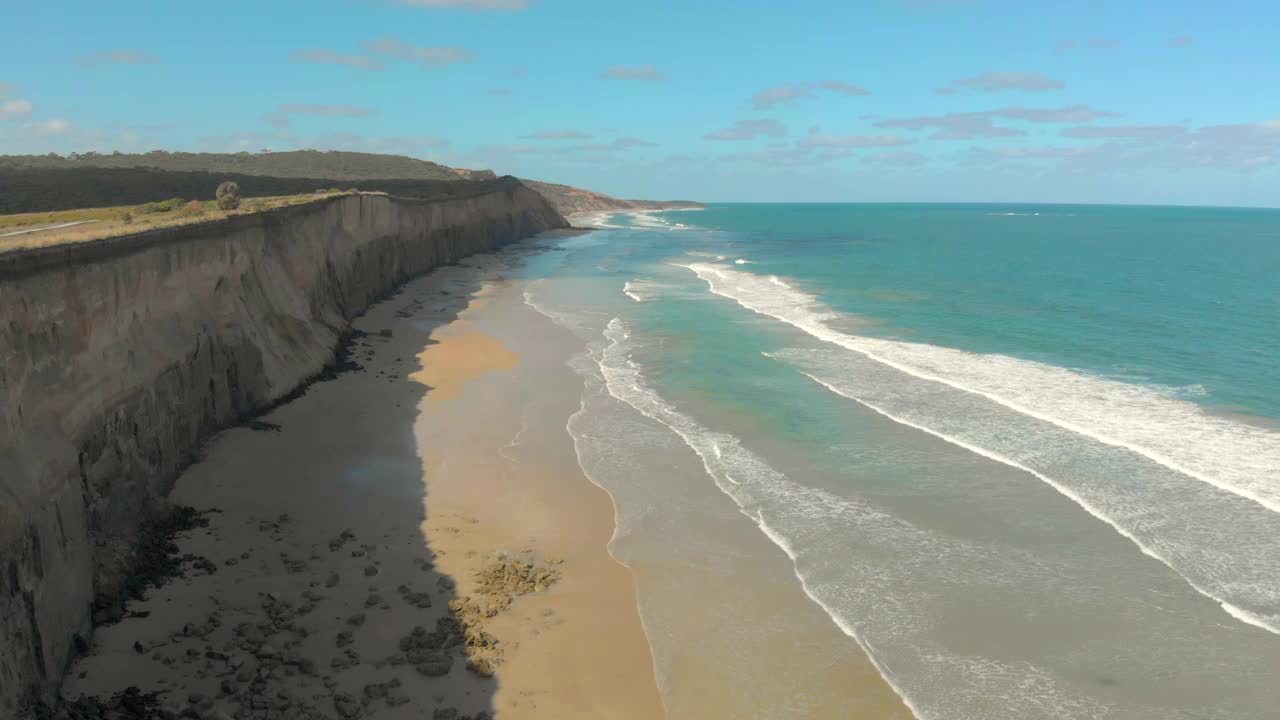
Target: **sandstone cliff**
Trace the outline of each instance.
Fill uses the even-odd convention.
[[[435,267],[567,223],[542,197],[511,177],[478,184],[473,194],[428,201],[355,194],[254,214],[111,239],[0,255],[0,716],[11,717],[22,695],[46,692],[57,684],[79,637],[90,632],[92,601],[114,595],[139,525],[212,433],[280,400],[329,365],[350,319],[399,282]]]

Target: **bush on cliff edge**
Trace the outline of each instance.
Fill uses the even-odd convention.
[[[231,181],[227,181],[220,184],[217,188],[215,195],[219,209],[224,210],[234,210],[239,208],[240,204],[240,189],[238,183]]]

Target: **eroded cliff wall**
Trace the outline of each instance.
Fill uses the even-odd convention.
[[[471,196],[434,201],[410,201],[374,195],[346,196],[218,221],[90,243],[0,255],[0,718],[13,715],[21,698],[55,688],[79,636],[89,635],[93,599],[114,594],[139,525],[213,431],[274,403],[325,368],[350,320],[381,294],[413,275],[566,223],[543,197],[511,178],[486,183]]]

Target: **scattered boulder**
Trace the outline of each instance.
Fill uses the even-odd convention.
[[[416,671],[421,674],[428,677],[436,677],[448,674],[453,665],[453,656],[437,652],[432,652],[426,654],[421,660],[414,665]]]
[[[411,592],[404,595],[405,601],[409,604],[420,609],[424,609],[431,608],[433,603],[431,596],[427,593],[415,593]]]
[[[328,544],[331,551],[336,551],[348,542],[356,539],[356,537],[350,529],[345,529],[335,538],[330,540]]]
[[[347,720],[353,720],[361,716],[362,712],[362,707],[353,696],[346,693],[335,693],[333,701],[335,709],[339,716]]]

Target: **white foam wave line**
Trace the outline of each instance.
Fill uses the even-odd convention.
[[[1221,605],[1225,612],[1241,622],[1275,633],[1277,632],[1276,628],[1268,623],[1267,620],[1254,613],[1251,613],[1230,603],[1223,601]]]
[[[634,571],[629,564],[615,554],[614,546],[619,537],[619,525],[620,509],[616,498],[605,485],[596,479],[588,469],[583,459],[581,445],[582,438],[571,430],[575,422],[586,413],[586,387],[584,386],[579,409],[566,420],[565,428],[573,442],[577,464],[586,479],[604,492],[610,501],[614,519],[612,535],[606,546],[606,550],[612,559],[627,569],[634,575]],[[664,717],[670,714],[665,691],[662,685],[662,676],[657,659],[657,653],[653,650],[652,632],[645,619],[638,583],[632,583],[638,619],[650,650],[650,660],[655,682],[659,687],[658,694]]]
[[[834,386],[807,372],[799,372],[835,394],[852,400],[895,422],[934,436],[979,455],[1028,473],[1046,483],[1078,505],[1091,515],[1110,526],[1130,541],[1144,554],[1162,563],[1180,577],[1198,593],[1218,603],[1226,613],[1240,621],[1280,635],[1280,624],[1275,624],[1235,606],[1186,578],[1167,560],[1158,553],[1142,543],[1132,534],[1114,522],[1102,512],[1072,490],[1054,479],[1003,455],[970,443],[959,438],[897,416],[865,400],[841,391]]]
[[[759,512],[753,517],[740,507],[740,511],[755,521],[763,533],[789,557],[792,563],[793,572],[806,596],[824,611],[842,633],[854,640],[886,683],[915,717],[921,719],[926,718],[917,706],[913,704],[904,691],[895,681],[895,674],[876,655],[872,646],[857,633],[852,626],[814,592],[799,570],[798,555],[783,536],[770,527]]]
[[[507,444],[498,450],[498,455],[512,463],[513,465],[518,463],[517,459],[508,455],[506,451],[518,447],[521,443],[521,439],[523,435],[528,429],[528,406],[524,406],[521,411],[521,427]]]
[[[580,217],[581,220],[596,228],[607,229],[624,229],[625,226],[613,224],[611,221],[615,215],[620,214],[615,211],[595,211],[593,212],[583,213]]]
[[[626,281],[624,285],[623,292],[635,302],[644,302],[644,299],[635,294],[633,291],[634,286],[632,281]]]
[[[1280,513],[1280,503],[1260,495],[1248,489],[1227,483],[1187,467],[1163,454],[1132,443],[1128,443],[1068,421],[1039,412],[995,394],[958,383],[884,357],[858,345],[856,337],[833,330],[820,322],[825,317],[816,313],[811,321],[764,310],[716,285],[712,278],[728,274],[724,268],[696,263],[691,265],[680,265],[691,270],[707,283],[712,293],[731,299],[744,308],[794,326],[819,339],[858,353],[915,377],[944,384],[961,391],[979,395],[1022,414],[1050,423],[1105,444],[1129,450],[1157,463],[1217,488],[1249,499],[1274,512]],[[770,276],[769,281],[798,295],[806,295],[808,302],[816,303],[815,299],[793,288],[774,276]]]
[[[581,444],[583,437],[572,430],[574,423],[587,412],[586,405],[586,378],[580,398],[580,407],[566,420],[565,430],[573,442],[576,461],[585,478],[591,483],[602,490],[610,500],[614,521],[611,536],[606,545],[606,550],[612,559],[633,573],[634,578],[634,571],[629,564],[615,554],[614,546],[619,537],[619,524],[620,510],[617,499],[609,489],[592,475],[583,459]],[[663,707],[663,716],[668,715],[670,711],[662,683],[662,675],[658,666],[656,653],[653,649],[652,632],[645,620],[638,584],[633,582],[638,619],[650,650],[650,659],[655,681],[659,688],[659,700]],[[563,319],[534,303],[527,288],[524,293],[524,302],[559,326],[571,331],[574,329],[564,323]],[[573,366],[576,358],[571,358],[566,364]],[[578,357],[586,357],[585,352]]]
[[[619,318],[614,318],[608,325],[605,333],[611,344],[597,359],[606,389],[611,396],[671,430],[699,457],[706,473],[723,493],[733,501],[744,516],[756,523],[763,533],[789,557],[792,563],[793,572],[800,581],[805,594],[824,611],[841,632],[855,641],[884,680],[916,718],[925,720],[925,716],[914,706],[900,686],[895,682],[891,672],[874,657],[872,648],[860,635],[829,606],[816,597],[799,572],[796,553],[784,539],[764,522],[760,510],[753,513],[735,493],[721,484],[721,475],[735,485],[741,484],[728,476],[727,472],[716,472],[708,455],[713,454],[718,461],[722,458],[722,451],[714,440],[710,440],[710,453],[705,444],[696,442],[690,435],[686,424],[702,429],[697,423],[670,406],[651,390],[641,385],[638,377],[632,377],[632,387],[646,398],[648,404],[637,402],[617,386],[619,380],[606,362],[608,350],[617,347],[630,336]],[[782,477],[780,473],[757,459],[772,474]],[[627,359],[633,375],[638,375],[633,363]],[[670,418],[676,418],[683,422],[672,422]],[[650,404],[658,406],[658,410],[653,409]]]

